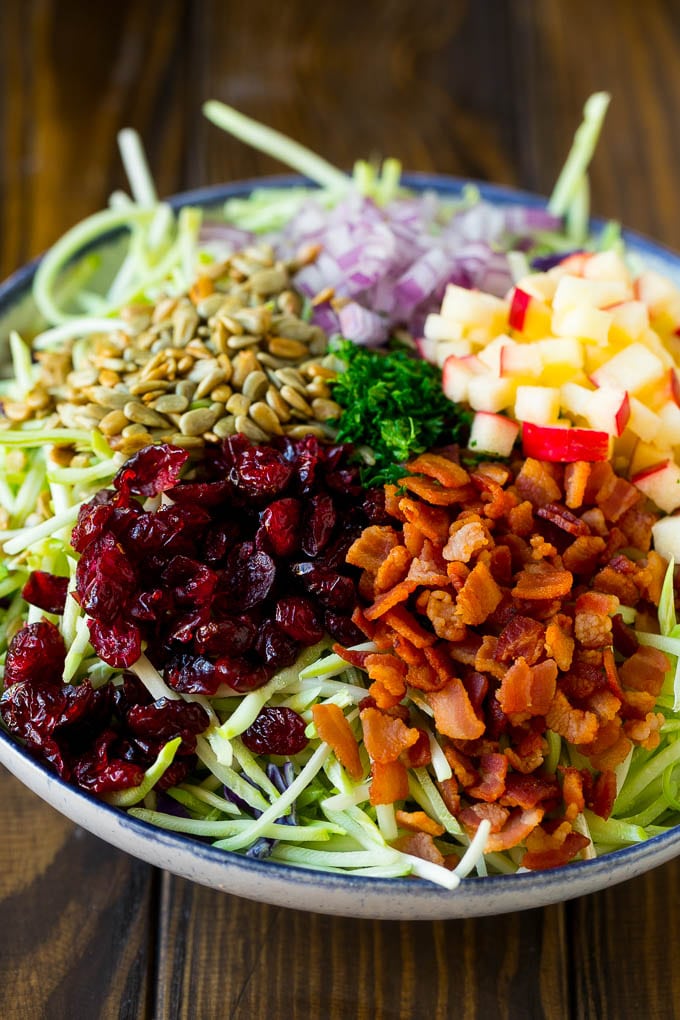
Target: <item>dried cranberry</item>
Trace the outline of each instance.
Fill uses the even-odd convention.
[[[177,655],[167,664],[165,672],[165,679],[169,686],[181,693],[188,693],[214,695],[221,683],[221,679],[215,665],[205,657],[182,653]]]
[[[297,754],[305,748],[308,742],[305,732],[305,723],[301,716],[292,709],[284,707],[267,707],[262,709],[253,723],[242,735],[243,744],[251,751],[259,754],[292,755]]]
[[[110,623],[103,623],[98,620],[89,620],[90,640],[97,655],[105,662],[115,668],[127,668],[133,665],[139,658],[141,654],[141,634],[139,628],[134,624],[119,617]]]
[[[241,609],[250,609],[265,600],[271,591],[276,577],[276,563],[267,553],[254,550],[253,542],[245,542],[235,547],[229,555],[222,581],[222,588],[226,590],[236,610]]]
[[[315,557],[328,544],[336,523],[337,517],[332,498],[327,493],[319,493],[309,498],[305,513],[303,531],[302,546],[303,550],[308,556]]]
[[[280,599],[276,604],[275,621],[279,628],[290,637],[304,645],[314,644],[323,638],[324,630],[317,613],[311,600],[303,596],[291,596]]]
[[[9,646],[6,657],[4,682],[6,687],[35,678],[45,684],[60,684],[63,672],[66,655],[65,643],[58,629],[50,622],[44,620],[39,622],[26,625],[15,634]]]
[[[253,647],[257,633],[257,627],[254,619],[245,613],[215,622],[209,622],[198,628],[194,639],[197,650],[202,654],[215,655],[238,656],[242,655]]]
[[[102,502],[98,494],[90,501],[82,505],[79,510],[77,522],[72,532],[71,539],[71,545],[77,552],[82,552],[90,542],[95,540],[101,536],[106,528],[114,512],[114,506],[109,500]],[[105,496],[109,497],[111,493],[105,492]]]
[[[186,504],[199,504],[205,507],[214,507],[228,500],[233,491],[233,486],[227,478],[212,482],[192,483],[184,482],[169,491],[168,495],[175,503]]]
[[[102,537],[89,544],[81,556],[76,569],[76,592],[79,603],[89,615],[102,622],[111,623],[121,611],[127,597],[136,588],[137,574],[121,546],[110,533],[105,533]]]
[[[148,622],[157,620],[168,604],[169,598],[168,593],[159,588],[154,588],[148,591],[137,591],[127,605],[127,611],[134,620],[141,622]]]
[[[271,670],[261,664],[255,665],[248,659],[236,656],[232,657],[224,656],[217,660],[215,667],[219,680],[240,693],[256,689],[267,683],[271,676]]]
[[[126,715],[126,725],[132,735],[144,739],[160,740],[164,743],[177,736],[181,736],[185,750],[193,751],[195,747],[195,736],[203,732],[208,726],[210,721],[208,715],[199,704],[163,698],[149,705],[132,705]]]
[[[179,759],[175,759],[172,763],[166,770],[156,784],[155,789],[162,791],[168,790],[182,782],[186,779],[196,766],[196,760],[194,755]]]
[[[147,497],[154,496],[174,487],[178,481],[181,470],[189,456],[189,451],[164,444],[146,446],[127,461],[113,479],[113,485],[116,489]]]
[[[79,786],[94,793],[102,794],[140,785],[144,776],[144,769],[139,765],[116,757],[114,748],[117,742],[117,735],[114,731],[108,730],[101,734],[96,740],[92,751],[83,755],[73,764],[73,778]]]
[[[286,489],[292,477],[293,469],[273,447],[250,445],[233,450],[233,467],[230,477],[239,492],[252,499],[266,499],[280,494]]]
[[[49,613],[59,615],[63,613],[68,589],[68,577],[60,577],[48,572],[36,570],[32,571],[22,590],[22,598],[27,602]]]
[[[263,625],[258,635],[256,646],[257,651],[266,664],[277,670],[292,664],[297,657],[299,650],[299,644],[272,621],[267,621]]]
[[[233,521],[221,523],[208,531],[204,544],[204,558],[210,565],[217,565],[223,561],[231,549],[241,537],[241,532],[237,523]]]
[[[294,565],[292,569],[295,575],[299,578],[305,589],[326,607],[335,611],[352,611],[356,602],[355,588],[352,579],[338,572],[318,567],[315,563],[303,562]]]
[[[327,632],[339,643],[346,647],[350,647],[365,640],[365,636],[353,622],[350,617],[332,612],[327,610],[324,614],[324,625]]]
[[[209,605],[217,579],[216,574],[206,566],[185,556],[174,556],[162,574],[163,580],[172,590],[173,597],[178,604],[201,605]]]
[[[209,618],[210,609],[206,606],[172,618],[172,624],[167,633],[167,637],[170,642],[179,642],[185,644],[193,640],[200,627],[205,625]]]
[[[261,513],[261,525],[269,544],[271,550],[276,556],[287,557],[294,555],[300,545],[300,535],[301,505],[299,500],[292,498],[285,498],[273,502]]]

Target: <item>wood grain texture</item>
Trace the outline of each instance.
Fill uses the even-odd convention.
[[[591,176],[593,208],[680,248],[680,133],[680,6],[673,0],[389,0],[320,4],[314,0],[248,0],[122,0],[105,4],[84,0],[3,0],[0,11],[0,273],[3,277],[53,241],[78,219],[102,207],[113,188],[125,185],[114,142],[118,129],[129,124],[141,131],[160,193],[279,171],[283,167],[222,134],[201,117],[201,102],[218,97],[299,139],[339,166],[349,167],[356,157],[397,155],[408,169],[435,170],[549,192],[590,91],[609,88],[614,98]],[[0,1016],[18,1020],[106,1017],[211,1018],[429,1018],[666,1018],[678,1013],[680,924],[672,909],[679,895],[680,863],[673,863],[632,884],[562,906],[480,921],[402,924],[326,918],[253,904],[162,875],[76,830],[2,772],[0,776]]]

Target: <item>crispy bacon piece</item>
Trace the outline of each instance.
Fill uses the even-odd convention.
[[[403,494],[399,487],[393,484],[387,484],[384,486],[385,506],[385,510],[390,517],[402,522],[406,520],[400,508],[400,502]]]
[[[400,604],[389,610],[383,615],[386,623],[394,631],[404,637],[413,645],[418,648],[423,648],[435,643],[436,635],[422,627],[416,618],[404,605]]]
[[[605,539],[598,535],[590,535],[576,538],[563,553],[563,561],[565,568],[574,574],[591,577],[606,547]]]
[[[452,744],[447,742],[444,747],[444,754],[457,780],[464,789],[478,782],[479,777],[470,760],[466,755]]]
[[[632,576],[614,568],[613,562],[606,566],[596,574],[592,581],[593,587],[596,591],[615,596],[622,605],[635,605],[639,598],[639,591]],[[634,574],[637,570],[634,566]]]
[[[501,799],[503,804],[507,806],[528,809],[534,807],[544,801],[551,801],[559,797],[559,787],[557,781],[554,777],[541,776],[535,773],[529,774],[513,773],[507,774],[505,790]]]
[[[640,502],[642,495],[639,489],[628,481],[612,474],[603,484],[598,491],[596,501],[608,521],[617,522],[624,514],[632,509]]]
[[[373,708],[366,708],[359,713],[363,729],[364,743],[367,751],[372,762],[384,764],[396,761],[401,753],[417,742],[420,732],[415,728],[406,726],[401,719],[390,716],[383,712]]]
[[[378,684],[377,691],[385,693],[396,699],[396,704],[403,698],[406,692],[406,675],[407,669],[406,665],[398,656],[387,653],[378,653],[376,654],[368,654],[365,661],[365,668],[370,679]],[[380,704],[380,701],[376,697],[379,707],[387,707]],[[371,690],[372,694],[375,698],[375,693]]]
[[[547,726],[570,743],[577,745],[591,743],[597,734],[598,722],[596,715],[592,712],[576,708],[571,705],[563,692],[558,687],[546,716]]]
[[[373,604],[365,610],[365,615],[368,620],[374,620],[383,615],[400,603],[406,601],[417,586],[417,582],[410,580],[403,580],[388,591],[383,593],[376,598]]]
[[[436,590],[430,593],[425,612],[437,636],[450,642],[459,642],[467,635],[467,628],[455,611],[455,605],[453,597],[448,591]]]
[[[616,776],[613,770],[605,769],[599,775],[595,781],[586,805],[596,814],[606,820],[610,817],[617,794],[617,785]]]
[[[464,503],[470,495],[470,489],[466,486],[459,488],[446,488],[434,479],[418,476],[408,476],[399,480],[399,484],[431,505],[445,507]]]
[[[441,733],[452,738],[471,740],[481,737],[485,729],[485,723],[475,712],[463,683],[459,678],[453,677],[441,690],[428,693],[427,698],[434,712],[436,728]]]
[[[666,674],[670,668],[670,664],[665,654],[659,650],[648,646],[640,646],[634,654],[619,667],[619,678],[623,687],[629,690],[646,691],[656,698],[661,691]]]
[[[576,609],[574,630],[576,640],[585,648],[595,649],[610,645],[612,628],[611,615],[617,611],[619,606],[619,601],[616,596],[594,591],[589,591],[579,596],[576,601],[575,608]]]
[[[407,577],[421,585],[427,585],[433,587],[447,586],[449,580],[446,570],[446,565],[442,557],[429,540],[425,538],[420,554],[414,557],[408,569]]]
[[[487,634],[483,638],[480,646],[475,657],[474,665],[476,671],[490,674],[498,679],[502,679],[505,673],[506,667],[497,658],[498,639],[491,634]]]
[[[420,831],[416,831],[400,837],[391,844],[394,848],[404,853],[441,866],[445,865],[445,859],[434,843],[432,834]]]
[[[509,849],[522,843],[541,821],[545,811],[540,807],[534,807],[524,810],[517,810],[511,813],[501,830],[496,833],[490,833],[485,849],[486,852],[495,852]]]
[[[420,531],[416,525],[407,521],[403,525],[403,540],[405,546],[413,558],[419,556],[427,539],[425,535]]]
[[[407,575],[413,559],[404,545],[398,545],[390,550],[376,572],[373,584],[375,595],[385,592],[403,580]]]
[[[461,799],[458,790],[458,784],[455,778],[452,777],[448,779],[438,781],[436,785],[439,792],[445,805],[451,814],[455,817],[459,815]]]
[[[571,665],[575,647],[575,642],[571,635],[571,620],[563,614],[559,614],[546,626],[545,639],[545,648],[546,654],[554,659],[561,671],[568,671]]]
[[[551,503],[544,506],[539,507],[537,511],[537,516],[543,518],[562,530],[575,537],[590,535],[590,530],[587,524],[571,512],[570,510],[558,503]]]
[[[312,706],[312,715],[319,737],[332,748],[338,760],[345,768],[351,777],[358,781],[363,775],[363,768],[360,758],[358,744],[350,725],[341,708],[333,703],[326,703]]]
[[[442,545],[447,541],[450,521],[449,513],[444,509],[431,506],[419,501],[404,497],[399,500],[399,509],[403,519],[415,525],[421,533],[438,545]]]
[[[565,816],[569,821],[573,821],[585,809],[584,778],[582,771],[576,768],[567,766],[559,768],[562,774],[562,796],[566,807]]]
[[[529,500],[535,508],[558,501],[562,494],[560,487],[551,472],[551,468],[545,463],[528,457],[524,462],[515,480],[515,487],[523,499]]]
[[[643,569],[641,569],[638,578],[642,596],[646,598],[658,607],[663,583],[668,564],[666,560],[653,550],[648,553],[646,562]]]
[[[479,562],[470,573],[458,595],[457,602],[457,612],[464,624],[471,625],[478,625],[484,622],[498,605],[502,597],[502,591],[483,562]]]
[[[432,819],[423,811],[408,812],[403,810],[396,810],[396,820],[399,827],[407,829],[413,832],[424,832],[434,837],[443,835],[446,831],[443,826]]]
[[[577,509],[582,506],[587,485],[590,474],[591,466],[589,462],[577,461],[566,466],[564,476],[565,498],[566,505],[571,509]]]
[[[541,733],[530,731],[523,737],[519,741],[515,747],[509,746],[504,749],[504,753],[513,769],[517,772],[528,774],[533,772],[543,765],[547,748],[544,738]]]
[[[464,808],[457,816],[459,821],[469,830],[476,831],[481,821],[487,819],[490,823],[490,833],[494,834],[500,832],[510,816],[509,810],[496,803],[477,803]]]
[[[391,550],[400,544],[400,537],[394,528],[388,525],[371,525],[363,530],[361,534],[350,547],[346,555],[346,561],[350,564],[367,570],[374,574],[376,574]]]
[[[383,763],[376,761],[371,763],[372,781],[370,787],[370,801],[371,805],[390,804],[408,798],[408,773],[406,768],[399,760]]]
[[[533,531],[535,524],[534,520],[533,507],[530,501],[524,500],[511,509],[508,514],[508,521],[510,529],[514,534],[523,537],[527,537]]]
[[[442,486],[453,489],[466,485],[470,480],[470,476],[467,471],[454,461],[440,454],[426,453],[419,456],[405,465],[411,473],[425,475],[436,479]]]
[[[656,520],[656,516],[650,511],[641,510],[638,505],[624,513],[617,521],[618,526],[625,535],[629,545],[643,552],[648,552],[650,548],[652,539],[652,527]]]
[[[419,729],[419,736],[417,742],[401,754],[400,759],[407,768],[420,768],[428,766],[432,760],[432,756],[429,736],[425,731]]]
[[[517,615],[510,620],[499,636],[494,658],[505,663],[522,656],[530,666],[536,663],[543,653],[546,635],[545,629],[541,623],[529,617]]]
[[[498,800],[505,791],[505,781],[508,768],[508,761],[504,754],[497,753],[492,753],[480,756],[479,767],[480,781],[466,790],[466,794],[486,802],[492,802]]]
[[[534,716],[546,715],[551,705],[555,694],[558,671],[554,660],[549,659],[530,667],[522,656],[506,671],[496,696],[503,711],[513,722],[519,722]]]
[[[539,600],[550,600],[561,599],[570,594],[573,582],[573,576],[569,571],[560,569],[545,563],[527,564],[516,578],[516,583],[511,593],[517,598],[530,601]]]
[[[461,527],[451,531],[450,537],[441,554],[445,560],[467,563],[481,550],[490,546],[492,542],[488,531],[481,522],[472,520],[464,522]]]
[[[545,834],[545,840],[540,844],[540,848],[527,850],[522,859],[522,866],[530,870],[546,870],[566,865],[578,855],[591,842],[586,836],[570,829],[559,842],[554,842],[554,835]],[[536,829],[528,838],[528,842],[540,830]]]
[[[627,720],[623,725],[624,733],[635,743],[648,750],[652,750],[659,746],[660,736],[659,731],[665,720],[663,714],[650,711],[646,715],[644,719],[635,719]]]

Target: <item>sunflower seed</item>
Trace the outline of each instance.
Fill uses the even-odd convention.
[[[182,413],[189,407],[189,400],[184,396],[179,393],[162,395],[154,402],[153,406],[154,410],[164,414],[169,412],[176,413]]]
[[[264,372],[258,369],[249,373],[244,382],[241,388],[244,395],[253,401],[257,401],[265,394],[268,384],[268,379]]]
[[[249,418],[243,415],[238,415],[235,419],[235,426],[236,432],[240,432],[246,435],[247,437],[256,442],[262,442],[268,438],[267,434]]]
[[[187,411],[181,416],[179,426],[182,435],[197,437],[210,430],[217,420],[218,413],[210,408],[195,408],[197,409]]]
[[[277,435],[282,434],[282,430],[280,422],[273,409],[266,403],[261,401],[257,401],[250,406],[249,413],[250,418],[268,435]]]
[[[162,427],[167,426],[167,420],[161,415],[152,409],[147,407],[140,402],[131,401],[122,409],[129,421],[145,426],[156,427]]]
[[[270,338],[267,342],[267,349],[273,356],[293,360],[298,360],[308,355],[308,348],[301,341],[278,336]]]
[[[118,409],[110,410],[101,420],[99,424],[99,428],[102,433],[107,436],[116,435],[120,434],[128,424],[128,420],[122,410]]]
[[[313,411],[309,404],[299,392],[288,385],[282,385],[280,392],[281,396],[293,409],[302,413],[310,418],[313,418]]]

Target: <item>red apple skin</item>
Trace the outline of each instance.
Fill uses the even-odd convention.
[[[572,427],[535,425],[525,422],[522,426],[522,435],[523,451],[526,456],[546,461],[568,463],[581,460],[591,462],[608,460],[609,454],[609,434],[598,430]]]
[[[624,398],[615,416],[616,432],[616,436],[621,436],[627,424],[630,417],[630,399],[627,391],[626,390]]]
[[[528,308],[532,300],[531,295],[519,288],[515,287],[513,294],[509,315],[509,326],[513,329],[520,331],[523,329]]]
[[[652,476],[665,469],[670,463],[670,459],[666,459],[648,467],[637,473],[631,477],[631,482],[635,484],[644,479],[650,476]]]
[[[672,367],[669,370],[670,387],[672,398],[676,404],[680,407],[680,381],[677,370]]]

